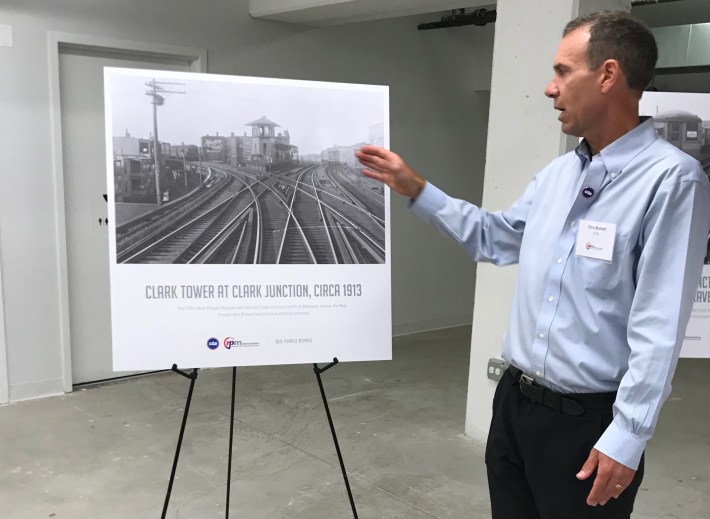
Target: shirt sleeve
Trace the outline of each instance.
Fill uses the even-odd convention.
[[[426,183],[425,187],[416,199],[410,203],[411,212],[431,224],[443,234],[451,237],[460,244],[471,258],[478,262],[488,262],[498,265],[507,265],[517,263],[525,225],[536,190],[536,182],[534,178],[523,195],[506,211],[490,212],[466,201],[452,198],[430,183]]]
[[[636,288],[628,320],[627,337],[630,353],[628,369],[621,381],[614,407],[613,420],[594,448],[630,468],[637,469],[647,442],[653,435],[661,407],[671,391],[671,380],[676,367],[686,328],[692,308],[705,254],[710,224],[710,193],[706,182],[702,182],[697,177],[677,180],[668,185],[661,185],[649,207],[643,222],[641,231],[642,249],[636,271]]]

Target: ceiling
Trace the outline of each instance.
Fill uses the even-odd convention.
[[[466,7],[468,11],[482,7],[495,7],[496,0],[264,0],[250,0],[250,15],[255,18],[313,26],[328,26],[423,14],[432,12],[432,21],[437,21],[451,10]],[[680,0],[676,1],[654,0],[659,3],[635,6],[631,12],[643,19],[652,27],[710,22],[710,0]]]

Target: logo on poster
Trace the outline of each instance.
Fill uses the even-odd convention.
[[[224,339],[223,343],[225,348],[228,349],[241,345],[241,341],[237,341],[232,337],[228,337]]]
[[[211,337],[207,342],[207,347],[211,350],[216,350],[219,346],[219,341],[216,337]]]

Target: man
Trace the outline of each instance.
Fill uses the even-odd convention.
[[[357,154],[366,175],[411,198],[412,211],[458,241],[473,259],[502,265],[519,263],[519,277],[502,355],[510,365],[496,389],[486,457],[493,517],[497,519],[532,519],[629,518],[643,474],[643,451],[655,427],[661,405],[667,397],[701,269],[710,222],[710,185],[697,161],[656,136],[652,119],[639,119],[638,102],[653,73],[657,57],[656,44],[649,29],[625,12],[605,11],[577,18],[567,25],[554,61],[554,75],[544,94],[553,100],[564,133],[585,138],[576,150],[558,158],[536,175],[522,197],[506,211],[493,213],[448,196],[424,180],[397,155],[381,148],[365,146]]]

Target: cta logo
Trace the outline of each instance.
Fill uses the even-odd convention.
[[[228,337],[224,339],[223,343],[225,348],[228,349],[241,345],[241,341],[237,341],[232,337]]]
[[[588,250],[596,250],[594,251],[602,250],[601,248],[596,246],[589,242],[587,242],[585,248]]]
[[[219,347],[219,343],[220,344],[218,339],[214,337],[208,339],[207,343],[207,347],[211,350],[215,350]]]

